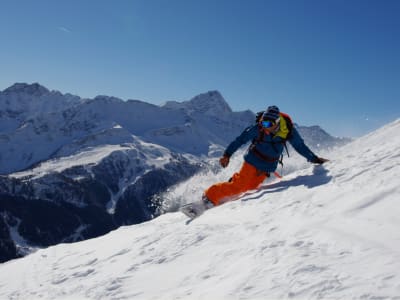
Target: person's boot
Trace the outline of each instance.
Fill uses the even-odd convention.
[[[202,200],[206,209],[209,209],[215,206],[211,200],[205,195],[203,195],[202,198]]]

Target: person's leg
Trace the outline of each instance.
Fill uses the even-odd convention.
[[[246,162],[244,162],[241,169],[238,173],[235,173],[229,182],[224,182],[215,184],[208,188],[205,192],[206,197],[215,205],[221,204],[221,200],[228,198],[258,187],[266,178],[266,172],[262,172],[258,171],[255,167],[251,165]]]

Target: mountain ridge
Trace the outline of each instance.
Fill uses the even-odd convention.
[[[126,130],[125,141],[121,138],[117,142],[121,143],[131,141],[129,135],[133,134],[148,142],[162,145],[181,153],[188,153],[198,155],[208,155],[211,149],[215,156],[223,151],[223,147],[239,134],[241,130],[254,121],[254,115],[251,111],[239,112],[232,112],[229,106],[218,91],[212,91],[198,95],[190,100],[181,103],[175,102],[178,108],[169,106],[158,106],[137,100],[130,100],[126,102],[114,97],[104,96],[99,96],[93,99],[84,99],[55,91],[50,91],[37,83],[29,84],[17,83],[0,93],[0,142],[1,146],[0,157],[0,173],[6,174],[26,169],[50,158],[55,158],[62,153],[66,155],[71,154],[62,149],[75,148],[75,152],[80,151],[79,146],[89,140],[95,141],[98,136],[100,144],[106,142],[107,138],[103,132],[113,132],[114,126],[120,126]],[[12,93],[25,94],[22,102],[28,101],[37,105],[21,107],[10,114],[10,107],[21,102],[19,97],[13,97]],[[28,98],[38,90],[45,94],[56,95],[56,98],[44,97]],[[210,113],[216,106],[221,108],[214,110],[218,113]],[[48,102],[60,103],[52,107]],[[331,144],[336,142],[333,138]],[[109,139],[114,140],[111,135]]]
[[[103,132],[106,128],[111,129],[116,124],[124,128],[132,134],[139,136],[146,141],[166,146],[180,153],[202,154],[207,155],[210,143],[215,144],[228,143],[228,138],[233,138],[237,132],[251,122],[252,115],[247,112],[237,112],[236,115],[243,115],[238,122],[231,122],[229,115],[233,113],[219,92],[209,92],[195,97],[186,103],[181,104],[184,109],[173,109],[154,105],[141,101],[134,100],[124,101],[118,98],[106,96],[98,96],[93,99],[82,99],[78,97],[69,102],[69,98],[62,102],[60,94],[54,99],[61,103],[44,111],[43,107],[47,107],[49,98],[43,99],[43,95],[35,97],[30,102],[34,107],[21,105],[18,111],[19,118],[14,118],[6,113],[0,119],[0,128],[10,128],[1,134],[0,141],[7,141],[2,147],[0,154],[0,173],[6,174],[23,169],[47,159],[61,147],[80,139],[87,135],[93,136],[97,132]],[[31,97],[25,92],[35,89],[45,89],[36,85],[17,84],[0,94],[0,110],[8,112],[12,102],[19,98],[10,92]],[[29,140],[31,145],[35,143],[42,145],[47,142],[48,150],[38,146],[39,151],[24,146],[25,140]],[[220,131],[212,132],[207,128],[207,123],[218,121],[217,128],[220,127]],[[19,162],[14,166],[6,166],[13,162]],[[222,115],[218,110],[218,106],[222,107]],[[65,109],[60,108],[65,103]],[[45,100],[45,105],[40,103]],[[20,147],[21,151],[16,151]],[[220,133],[224,130],[225,134]]]

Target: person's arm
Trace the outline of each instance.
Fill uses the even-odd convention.
[[[220,160],[220,164],[224,167],[225,167],[229,164],[229,160],[230,158],[240,147],[248,142],[253,139],[257,137],[259,129],[258,130],[258,125],[255,125],[248,127],[233,141],[229,144],[224,153],[222,158]]]
[[[290,143],[297,152],[304,157],[310,162],[319,164],[323,164],[323,163],[328,161],[327,159],[321,158],[316,155],[309,149],[307,145],[305,145],[304,141],[297,130],[293,127],[292,129],[291,136],[289,140]]]

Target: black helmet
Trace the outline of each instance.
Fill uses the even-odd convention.
[[[265,120],[270,120],[276,122],[279,120],[280,116],[280,111],[278,107],[274,105],[273,106],[269,106],[265,112],[263,114],[262,119]]]

